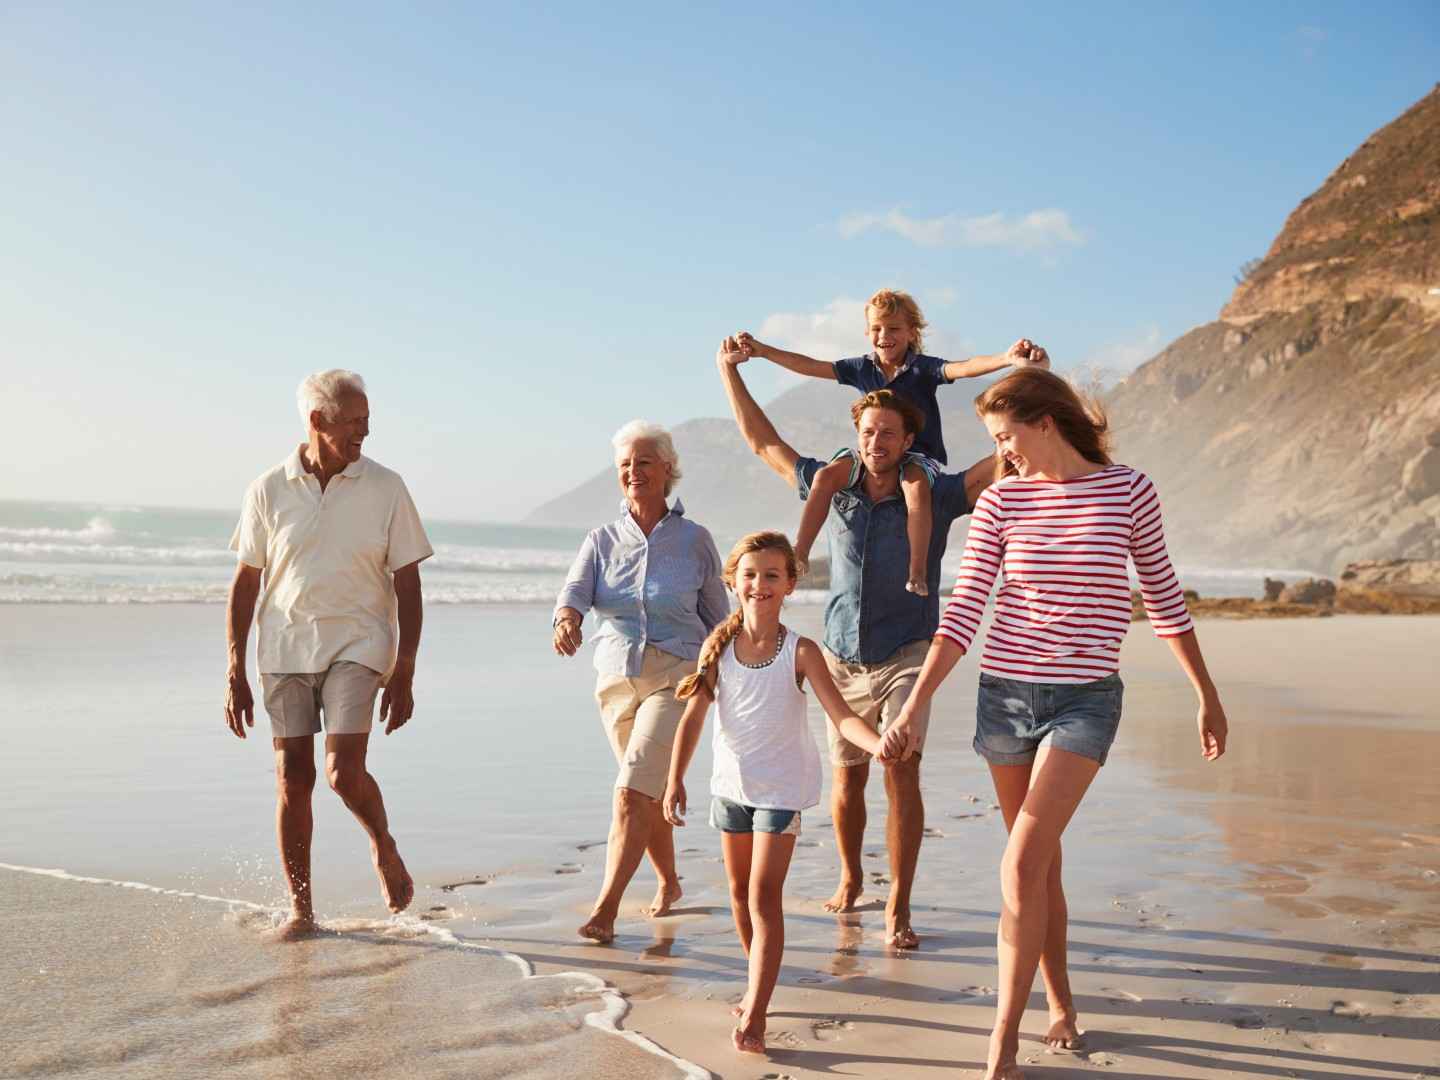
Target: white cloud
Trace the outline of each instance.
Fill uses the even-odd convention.
[[[1003,248],[1019,252],[1045,251],[1065,246],[1080,246],[1087,239],[1072,223],[1066,211],[1054,208],[1040,209],[1015,218],[1002,212],[968,218],[953,214],[930,218],[914,218],[897,208],[884,213],[852,214],[842,218],[838,226],[841,236],[851,238],[876,229],[892,232],[922,247]]]
[[[1138,329],[1125,339],[1104,344],[1094,350],[1076,365],[1067,367],[1067,373],[1085,382],[1102,386],[1109,386],[1129,375],[1139,366],[1155,356],[1163,344],[1159,325],[1151,324]]]

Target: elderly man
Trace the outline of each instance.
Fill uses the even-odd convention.
[[[933,526],[926,562],[928,597],[905,591],[909,553],[906,503],[900,496],[900,466],[924,418],[907,400],[885,389],[865,394],[852,407],[863,474],[855,486],[836,494],[828,521],[831,561],[830,595],[826,606],[824,646],[828,666],[846,702],[877,731],[896,720],[918,677],[930,640],[937,628],[940,564],[953,520],[967,513],[982,490],[994,479],[994,461],[987,457],[963,473],[938,475],[931,490]],[[887,830],[891,884],[886,909],[886,941],[897,949],[915,948],[919,941],[911,925],[910,898],[924,827],[918,753],[906,759],[884,762],[889,811]],[[841,862],[840,883],[826,910],[850,911],[864,888],[861,854],[866,818],[864,795],[870,768],[869,756],[830,730],[833,777],[831,809]],[[742,380],[738,366],[752,356],[747,343],[730,337],[721,346],[716,359],[736,421],[751,450],[805,498],[823,462],[799,454],[781,438]],[[928,705],[912,722],[921,750],[929,717]]]
[[[312,794],[316,779],[314,736],[324,728],[326,779],[368,833],[384,900],[391,912],[401,912],[411,901],[414,887],[391,834],[380,788],[367,769],[366,756],[376,695],[384,685],[380,711],[387,735],[405,724],[413,712],[412,684],[422,622],[419,563],[434,553],[401,476],[360,454],[369,430],[369,407],[363,380],[353,372],[336,369],[310,375],[299,386],[298,405],[309,435],[285,460],[250,484],[231,546],[239,558],[228,607],[229,666],[225,718],[231,732],[243,739],[254,722],[254,703],[246,672],[247,641],[259,597],[258,664],[265,707],[271,722],[278,788],[277,832],[284,871],[291,898],[291,913],[279,936],[292,940],[316,929],[311,890]]]

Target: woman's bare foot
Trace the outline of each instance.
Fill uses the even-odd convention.
[[[579,936],[604,944],[612,942],[614,938],[614,916],[607,917],[597,911],[591,915],[590,919],[577,930]]]
[[[414,894],[413,880],[403,862],[393,839],[388,839],[387,843],[374,846],[372,852],[373,861],[381,883],[382,897],[391,913],[400,913],[410,904]]]
[[[1016,1060],[1018,1053],[1018,1033],[1006,1036],[1002,1031],[992,1031],[989,1045],[984,1080],[1024,1080],[1025,1074],[1017,1065]]]
[[[890,910],[887,906],[886,919],[886,943],[889,947],[899,950],[918,949],[919,939],[911,925],[908,904],[904,910]]]
[[[863,883],[858,881],[852,882],[842,880],[832,898],[824,902],[823,907],[828,912],[840,913],[853,911],[855,903],[863,893]]]
[[[683,896],[683,890],[679,884],[677,882],[668,884],[662,883],[658,886],[656,895],[651,905],[642,909],[642,913],[652,918],[665,916],[669,913],[673,904]]]
[[[1084,1033],[1078,1028],[1077,1015],[1073,1009],[1060,1012],[1051,1012],[1052,1024],[1044,1039],[1047,1046],[1053,1050],[1062,1051],[1081,1051],[1084,1045]]]
[[[732,1030],[732,1041],[736,1050],[742,1053],[761,1054],[766,1053],[765,1034],[765,1019],[764,1015],[757,1017],[748,1015],[740,1017],[740,1024]]]

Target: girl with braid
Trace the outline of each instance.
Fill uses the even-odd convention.
[[[740,607],[713,629],[702,647],[696,671],[678,683],[676,695],[687,703],[676,735],[662,808],[666,821],[681,827],[688,800],[683,778],[692,758],[711,702],[717,703],[710,823],[720,831],[736,929],[749,962],[748,992],[733,1012],[738,1022],[732,1033],[733,1046],[744,1053],[764,1053],[767,1011],[780,968],[784,942],[782,891],[800,827],[801,811],[820,802],[822,772],[819,751],[806,721],[807,699],[802,687],[807,678],[830,721],[846,739],[872,754],[880,752],[881,739],[843,702],[816,643],[790,631],[779,621],[783,601],[796,588],[797,558],[787,538],[779,532],[759,532],[742,537],[725,561],[722,579],[738,598]]]

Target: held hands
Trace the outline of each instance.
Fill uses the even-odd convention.
[[[917,751],[919,743],[919,733],[914,729],[908,708],[902,708],[900,715],[886,730],[881,741],[881,747],[877,757],[882,763],[891,763],[908,760]]]
[[[1028,339],[1022,338],[1010,347],[1005,355],[1014,367],[1036,367],[1049,370],[1050,363],[1047,351],[1042,347],[1035,344]]]
[[[740,331],[734,335],[734,339],[741,348],[751,357],[769,358],[770,347],[757,339],[748,331]]]
[[[403,661],[398,661],[385,686],[380,707],[380,719],[386,721],[385,734],[389,734],[403,726],[412,716],[414,707],[413,688],[414,669],[412,661]]]
[[[1202,755],[1206,760],[1214,761],[1225,753],[1228,731],[1228,720],[1222,704],[1216,699],[1209,701],[1202,700],[1197,716],[1197,721]]]
[[[687,794],[683,781],[670,781],[662,798],[661,808],[664,819],[671,825],[677,827],[685,827],[683,816],[687,810]]]
[[[716,356],[717,363],[721,368],[738,366],[752,357],[754,340],[743,332],[739,335],[728,337],[722,341]],[[742,338],[747,339],[749,344],[745,343]]]
[[[224,712],[227,725],[234,735],[242,739],[246,738],[245,727],[254,727],[254,702],[245,672],[242,668],[230,671],[228,676]]]

